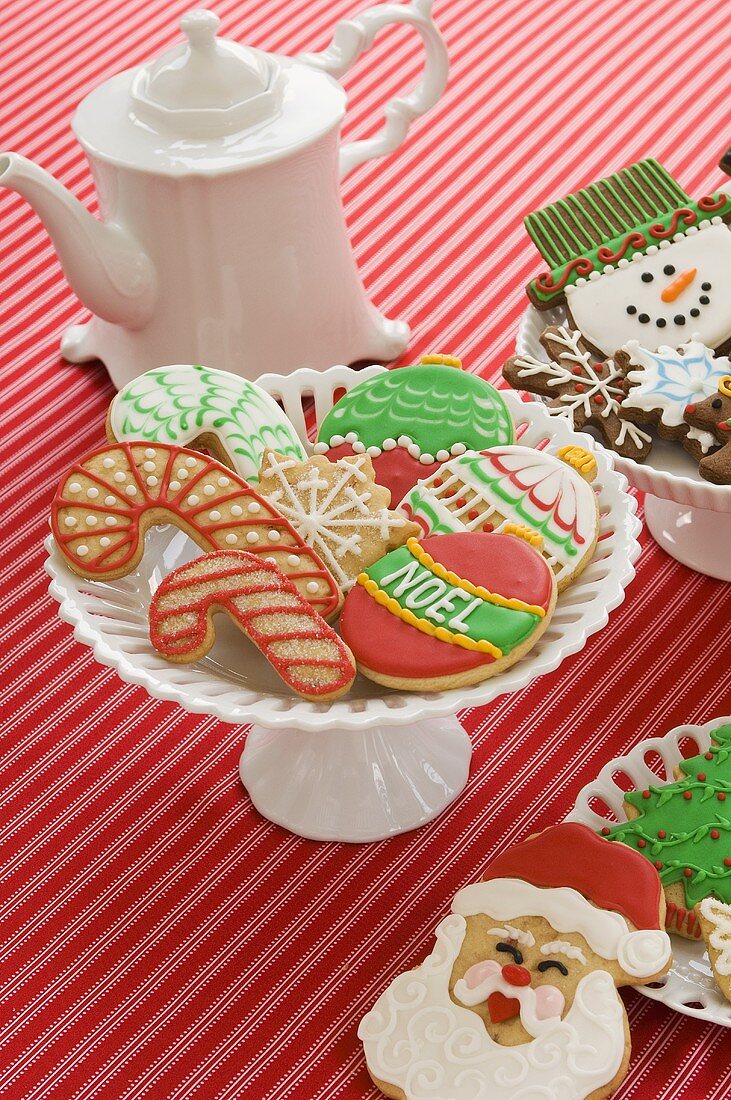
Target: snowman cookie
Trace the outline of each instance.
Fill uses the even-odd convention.
[[[319,430],[315,452],[334,460],[347,454],[365,453],[371,458],[378,483],[390,489],[393,502],[398,501],[420,479],[434,472],[442,462],[467,450],[512,443],[514,436],[512,420],[506,404],[497,390],[481,378],[461,369],[460,361],[449,356],[433,355],[424,357],[420,364],[384,372],[357,384],[340,399],[324,419]]]
[[[465,532],[412,539],[362,572],[346,598],[341,619],[341,635],[355,656],[360,671],[370,679],[390,687],[420,691],[435,691],[477,683],[509,667],[530,650],[548,626],[557,599],[554,573],[539,552],[523,538],[508,533],[492,534]]]
[[[565,303],[570,327],[577,329],[590,347],[605,358],[633,339],[652,352],[664,345],[676,347],[695,334],[708,347],[720,353],[731,346],[731,227],[731,193],[717,192],[693,201],[659,162],[647,158],[527,216],[525,226],[550,269],[530,282],[527,293],[537,309],[550,309]]]
[[[420,525],[425,534],[440,534],[459,531],[503,532],[508,526],[525,525],[542,538],[541,551],[556,577],[559,592],[569,585],[591,560],[599,534],[599,513],[595,495],[590,484],[597,472],[596,461],[590,453],[577,446],[562,447],[557,455],[527,447],[512,445],[462,455],[449,460],[438,471],[416,485],[404,498],[399,507]]]
[[[265,449],[272,448],[285,456],[303,460],[306,454],[293,426],[273,398],[256,384],[230,373],[201,366],[186,364],[160,367],[146,372],[123,387],[111,402],[107,418],[107,435],[110,442],[143,440],[188,446],[206,451],[249,481],[256,479],[260,462]]]
[[[650,352],[633,340],[616,354],[615,360],[624,372],[629,385],[622,407],[625,415],[640,424],[653,425],[664,438],[678,440],[697,461],[718,447],[714,433],[690,427],[684,418],[685,407],[715,394],[721,379],[731,373],[731,363],[727,357],[717,357],[698,340],[692,339],[677,349],[662,345],[656,352]]]

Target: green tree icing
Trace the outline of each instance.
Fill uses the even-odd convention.
[[[638,811],[639,816],[628,822],[601,830],[609,839],[620,841],[635,849],[656,865],[664,887],[679,882],[683,883],[687,909],[711,894],[726,903],[731,903],[731,725],[724,725],[713,731],[711,748],[706,753],[684,760],[679,766],[683,777],[672,783],[651,787],[645,792],[634,791],[626,793],[625,800]]]

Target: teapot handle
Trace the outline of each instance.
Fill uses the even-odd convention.
[[[414,0],[408,5],[388,3],[366,10],[355,17],[337,23],[331,44],[323,52],[300,55],[299,60],[323,71],[337,79],[341,78],[359,57],[370,48],[378,32],[387,25],[397,23],[413,26],[422,38],[426,53],[426,59],[421,81],[408,96],[391,99],[385,107],[386,121],[380,132],[370,139],[347,143],[340,149],[340,179],[344,178],[355,166],[371,158],[392,153],[403,143],[411,123],[435,105],[446,87],[448,75],[448,56],[445,42],[431,16],[432,0]]]

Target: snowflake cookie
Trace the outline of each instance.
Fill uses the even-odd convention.
[[[695,337],[677,349],[663,345],[655,352],[647,350],[636,341],[630,341],[615,355],[615,361],[625,372],[629,385],[623,406],[626,416],[640,424],[654,425],[663,438],[680,440],[697,461],[718,446],[714,434],[692,428],[684,420],[686,405],[701,401],[717,392],[720,380],[731,372],[731,363],[727,357],[714,357],[713,352]]]
[[[650,452],[652,437],[625,415],[623,405],[627,393],[626,372],[620,363],[613,359],[603,360],[593,356],[580,333],[559,325],[546,328],[540,340],[548,355],[548,363],[529,356],[515,356],[509,359],[503,369],[504,378],[514,387],[550,398],[549,413],[566,417],[577,431],[589,425],[596,427],[608,447],[625,457],[643,461]]]
[[[266,450],[261,464],[258,489],[294,527],[303,539],[323,560],[343,591],[349,589],[361,571],[421,531],[417,525],[389,508],[391,492],[376,483],[371,458],[365,454],[341,457],[333,463],[319,454],[301,463],[270,450]]]

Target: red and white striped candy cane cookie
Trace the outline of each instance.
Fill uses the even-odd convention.
[[[338,613],[341,598],[337,585],[315,551],[306,544],[290,523],[237,474],[204,454],[175,445],[142,442],[105,445],[76,463],[61,481],[52,504],[52,530],[57,544],[70,568],[85,579],[112,580],[133,573],[143,556],[145,532],[152,526],[171,523],[185,532],[203,550],[242,549],[279,567],[308,602],[327,619]]]
[[[349,689],[357,672],[351,652],[335,632],[310,605],[276,565],[244,551],[218,551],[206,555],[176,569],[163,580],[153,598],[150,608],[150,638],[156,650],[172,662],[194,662],[207,654],[215,640],[213,615],[224,611],[261,651],[287,685],[304,698],[315,700],[335,699]]]

